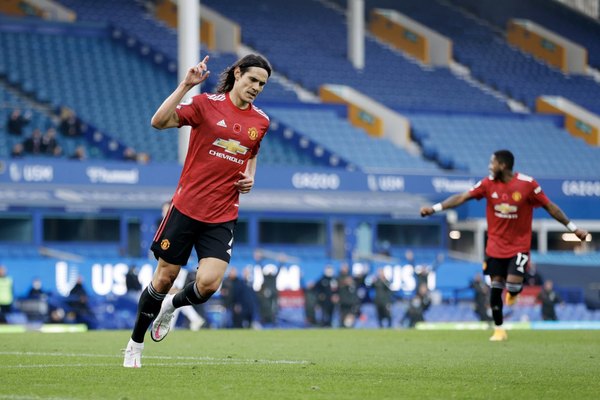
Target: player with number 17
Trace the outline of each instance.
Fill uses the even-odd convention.
[[[589,232],[577,227],[564,213],[559,207],[548,199],[537,182],[532,177],[513,171],[514,157],[509,150],[498,150],[491,156],[489,166],[490,175],[480,181],[468,191],[453,195],[439,203],[421,208],[420,213],[424,217],[443,210],[456,207],[472,199],[487,199],[486,216],[488,228],[488,237],[483,265],[484,273],[491,278],[491,291],[490,302],[495,328],[491,341],[507,341],[507,335],[503,325],[503,312],[502,291],[507,288],[505,304],[513,305],[522,289],[524,276],[529,264],[532,230],[533,208],[542,207],[556,220],[564,225],[581,240],[585,240]]]

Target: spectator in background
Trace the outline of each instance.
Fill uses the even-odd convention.
[[[555,308],[556,304],[562,303],[562,299],[559,295],[554,289],[553,282],[552,280],[546,280],[543,285],[542,289],[536,298],[541,302],[541,313],[543,321],[556,321],[558,320]]]
[[[410,300],[409,306],[402,321],[402,325],[407,326],[411,328],[415,326],[416,323],[424,321],[424,315],[425,311],[429,308],[431,304],[431,300],[428,289],[426,284],[423,283],[418,287],[416,295]]]
[[[315,289],[317,296],[317,304],[321,312],[321,318],[319,322],[320,326],[325,327],[332,327],[332,320],[335,304],[337,301],[337,295],[338,283],[334,275],[334,267],[328,264],[324,269],[323,274],[319,280],[315,283]]]
[[[32,282],[31,287],[26,297],[20,301],[19,305],[21,310],[26,314],[29,321],[33,321],[46,322],[49,318],[49,306],[48,301],[50,296],[49,292],[44,291],[41,279],[36,277]]]
[[[315,288],[315,283],[309,280],[303,288],[304,296],[304,301],[305,321],[307,326],[313,326],[317,324],[316,315],[317,300],[317,296]]]
[[[489,298],[490,290],[488,285],[483,279],[481,274],[477,273],[474,277],[470,284],[470,288],[473,290],[474,296],[474,310],[477,315],[481,321],[487,322],[491,322],[492,320],[491,316],[488,312],[489,308]]]
[[[130,294],[132,293],[136,295],[142,290],[142,286],[140,282],[137,268],[134,264],[130,265],[130,266],[126,275],[126,283],[127,293]]]
[[[524,284],[530,286],[541,286],[543,283],[543,278],[539,272],[537,270],[535,263],[531,262],[530,263],[529,267],[526,271],[524,279]]]
[[[8,276],[6,267],[0,264],[0,323],[6,323],[5,315],[12,311],[12,306],[14,299],[14,285],[12,277]]]
[[[126,161],[131,161],[136,162],[137,160],[137,155],[135,150],[131,147],[126,147],[123,152],[123,160]]]
[[[26,153],[33,154],[41,154],[45,151],[43,150],[42,135],[41,130],[37,128],[33,130],[33,131],[30,137],[26,139],[23,143],[24,149]]]
[[[32,284],[27,296],[28,299],[41,300],[46,300],[49,295],[50,294],[43,290],[42,283],[41,279],[37,277],[33,279]]]
[[[424,283],[429,287],[429,277],[432,272],[435,272],[444,260],[445,257],[443,253],[439,253],[429,265],[424,264],[414,265],[414,255],[412,255],[412,251],[409,250],[411,253],[412,264],[414,267],[416,286],[417,287]]]
[[[358,315],[360,315],[360,308],[361,302],[358,296],[356,283],[350,272],[347,264],[343,264],[340,268],[340,271],[338,275],[338,293],[340,316],[340,326],[343,327],[350,328],[354,326]]]
[[[373,286],[375,292],[374,299],[374,303],[376,307],[379,328],[383,328],[386,325],[389,329],[392,325],[392,316],[391,312],[394,300],[394,294],[390,287],[390,283],[385,276],[383,268],[379,268],[377,271],[377,275],[374,279]]]
[[[72,111],[67,108],[63,107],[61,112],[60,121],[58,129],[61,134],[66,137],[77,137],[81,135],[81,126],[75,115],[73,111]]]
[[[80,145],[81,146],[77,146],[74,152],[69,158],[73,160],[85,160],[87,157],[86,150],[84,146]]]
[[[277,266],[273,263],[267,263],[264,265],[261,254],[257,256],[257,252],[255,252],[255,259],[263,274],[263,282],[259,291],[258,295],[260,306],[260,310],[261,320],[263,324],[270,325],[276,324],[279,311],[279,295],[277,287],[277,279],[280,270],[280,266]],[[283,258],[278,262],[283,263]]]
[[[59,145],[57,145],[54,149],[53,153],[51,154],[55,157],[61,157],[63,154],[63,150],[61,146]]]
[[[6,125],[7,130],[9,134],[17,136],[22,136],[23,132],[23,128],[30,122],[31,116],[30,112],[23,114],[20,109],[14,109],[9,116]]]
[[[231,267],[227,278],[222,284],[221,293],[226,307],[229,311],[231,318],[231,327],[236,328],[250,328],[255,318],[254,301],[254,296],[253,289],[246,284],[243,279],[239,278],[237,268]]]
[[[58,148],[58,143],[56,139],[56,130],[52,127],[48,129],[42,137],[41,149],[42,153],[52,156],[54,156],[57,146]]]
[[[24,157],[25,154],[24,149],[24,145],[21,143],[17,143],[12,147],[11,154],[11,158],[20,158]]]
[[[137,155],[137,162],[140,164],[146,165],[147,164],[150,162],[150,156],[148,153],[142,152],[138,152]]]
[[[89,296],[83,284],[83,277],[79,276],[76,283],[70,292],[66,303],[71,307],[71,312],[73,315],[75,322],[85,324],[89,327],[95,326],[95,317],[93,314],[89,304]]]

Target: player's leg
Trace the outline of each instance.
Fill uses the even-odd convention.
[[[191,305],[203,304],[217,291],[221,284],[231,256],[235,220],[220,224],[202,224],[195,245],[197,253],[200,259],[195,281],[189,283],[178,293],[174,296],[167,296],[164,301],[159,315],[152,325],[151,336],[154,341],[161,341],[168,334],[170,327],[168,323],[174,310],[180,307]]]
[[[126,350],[124,366],[129,367],[140,366],[139,361],[143,347],[144,335],[152,321],[159,315],[162,303],[180,271],[182,265],[186,265],[194,243],[194,230],[196,221],[180,213],[175,207],[171,207],[156,232],[151,248],[158,262],[152,281],[142,293],[139,300],[137,316],[132,335]],[[130,354],[134,353],[135,357],[128,357],[128,352],[131,348]]]
[[[144,336],[153,319],[158,315],[165,295],[170,289],[180,269],[179,265],[170,264],[160,258],[152,281],[143,291],[139,299],[136,319],[130,340],[125,350],[123,367],[137,368],[141,367],[141,354],[143,350]]]
[[[506,284],[506,260],[488,257],[484,265],[484,273],[491,276],[491,284],[490,305],[494,322],[495,328],[493,336],[489,339],[492,341],[501,341],[507,339],[507,335],[503,325],[503,311],[502,294]]]
[[[505,301],[506,305],[510,306],[516,303],[519,294],[522,290],[523,286],[524,275],[529,266],[529,253],[519,253],[512,258],[511,257],[508,267],[507,283],[506,284],[507,292]]]
[[[492,276],[490,302],[491,309],[495,327],[494,334],[490,337],[490,341],[502,341],[507,340],[507,333],[503,326],[503,310],[502,295],[505,285],[504,277],[498,276]]]
[[[196,275],[196,280],[187,284],[181,291],[174,295],[168,295],[163,303],[159,314],[153,322],[151,332],[151,338],[157,342],[163,340],[169,332],[171,327],[171,321],[175,310],[181,307],[205,303],[218,289],[221,283],[228,265],[226,261],[211,257],[201,259],[199,265]]]

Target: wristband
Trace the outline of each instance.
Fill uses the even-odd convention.
[[[576,225],[572,222],[570,222],[566,225],[567,228],[570,232],[574,232],[578,229]]]
[[[432,206],[433,211],[437,213],[438,212],[442,211],[443,209],[443,207],[441,203],[437,203]]]

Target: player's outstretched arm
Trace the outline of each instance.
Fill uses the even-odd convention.
[[[472,198],[470,192],[465,192],[453,195],[449,197],[443,201],[435,204],[431,206],[425,206],[420,209],[420,213],[422,217],[425,217],[449,208],[454,208],[464,203]]]
[[[566,226],[568,230],[575,234],[581,241],[585,240],[589,232],[586,230],[578,228],[574,223],[570,221],[563,211],[554,203],[550,202],[544,207],[547,212],[556,220]]]
[[[187,92],[197,85],[205,81],[211,72],[207,70],[207,64],[209,57],[207,54],[200,63],[193,67],[189,68],[184,79],[170,96],[165,99],[165,100],[157,110],[152,118],[151,123],[154,128],[159,129],[165,129],[179,126],[179,118],[175,110],[177,106],[181,101]]]

